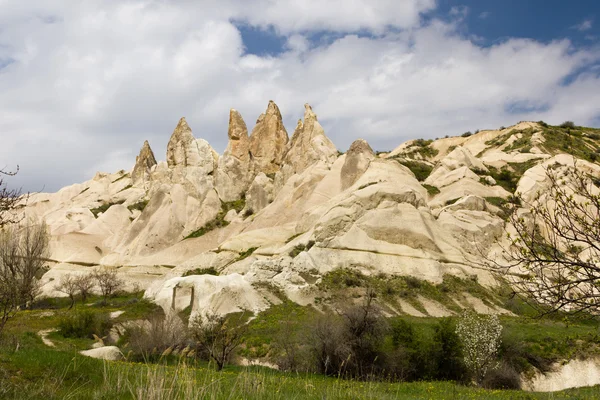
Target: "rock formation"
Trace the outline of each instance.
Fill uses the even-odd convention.
[[[261,172],[263,172],[268,175],[277,173],[281,166],[287,149],[288,135],[283,123],[281,114],[277,105],[270,100],[266,112],[260,115],[254,128],[251,133],[249,147],[251,167],[254,176]]]
[[[174,130],[167,146],[167,163],[170,168],[183,167],[196,167],[207,174],[213,171],[215,162],[215,152],[205,140],[199,139],[195,139],[189,126],[183,116]]]
[[[136,162],[131,174],[131,177],[134,185],[149,180],[150,176],[151,168],[157,164],[154,154],[147,140],[146,140],[143,145],[138,156],[136,158]]]
[[[231,109],[230,112],[228,134],[229,141],[223,156],[219,158],[218,165],[215,175],[215,187],[221,200],[227,202],[239,199],[242,195],[247,190],[251,177],[249,169],[250,165],[249,140],[247,127],[241,115],[235,109]]]
[[[372,160],[375,159],[375,155],[369,144],[364,139],[358,139],[352,143],[346,155],[346,159],[341,171],[342,189],[346,189],[354,184],[368,168]]]
[[[309,104],[305,104],[305,108],[304,121],[299,121],[291,140],[290,148],[285,157],[284,163],[291,167],[291,174],[300,173],[309,166],[317,162],[322,161],[328,164],[332,164],[337,157],[337,150],[335,146],[325,134],[324,130],[318,121],[316,115]]]
[[[376,156],[366,140],[356,140],[345,155],[339,156],[309,105],[289,142],[278,107],[271,101],[265,113],[260,116],[250,136],[240,113],[230,110],[227,148],[220,158],[205,140],[195,138],[185,119],[181,118],[168,143],[166,161],[157,163],[147,142],[143,146],[132,172],[100,173],[87,182],[66,187],[54,194],[32,194],[22,209],[25,217],[46,220],[51,234],[52,267],[42,280],[44,294],[55,295],[55,285],[65,273],[89,274],[90,266],[115,266],[131,287],[149,288],[145,296],[158,301],[166,310],[185,308],[194,299],[195,313],[202,307],[216,307],[224,313],[245,308],[259,312],[274,301],[269,286],[301,305],[314,303],[320,289],[315,283],[336,268],[348,268],[372,275],[404,275],[439,283],[449,274],[464,278],[475,276],[482,285],[495,285],[493,274],[479,267],[482,253],[495,254],[507,226],[500,205],[516,190],[532,197],[545,189],[544,166],[573,164],[572,156],[545,151],[538,133],[536,153],[528,153],[529,145],[516,151],[506,143],[523,142],[527,132],[540,132],[537,123],[523,123],[504,130],[484,131],[467,138],[458,137],[420,143],[432,148],[416,153],[414,142],[402,145],[386,156]],[[181,277],[202,267],[218,270],[219,278]],[[425,313],[429,304],[425,298],[421,312],[401,302],[389,313]],[[498,175],[503,167],[514,178],[508,187]],[[598,176],[600,165],[583,161],[579,164]],[[584,136],[572,140],[587,140],[591,149],[595,139]],[[182,289],[173,300],[172,291]]]

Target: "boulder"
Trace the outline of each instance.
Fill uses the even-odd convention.
[[[80,354],[90,357],[98,359],[113,361],[124,359],[123,355],[119,348],[115,346],[104,346],[88,350],[80,351]]]
[[[249,142],[249,146],[251,169],[254,175],[262,172],[266,174],[275,174],[280,168],[287,150],[288,136],[287,132],[283,124],[282,117],[279,109],[273,101],[270,101],[267,108],[266,112],[260,115],[250,136]]]

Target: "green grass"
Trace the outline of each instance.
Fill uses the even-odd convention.
[[[537,164],[540,160],[531,160],[521,163],[508,163],[508,167],[506,166],[500,169],[490,166],[488,168],[490,172],[490,176],[492,176],[498,185],[510,192],[514,193],[517,187],[518,182],[525,172]]]
[[[141,200],[137,202],[128,206],[127,208],[131,211],[136,210],[143,211],[149,202],[149,200]]]
[[[234,261],[237,262],[243,260],[253,254],[258,248],[259,247],[252,247],[243,252],[240,252],[238,258]]]
[[[225,227],[229,225],[229,222],[224,220],[227,213],[232,209],[239,213],[245,206],[245,200],[243,197],[242,199],[230,202],[221,202],[221,208],[216,217],[216,218],[206,224],[202,227],[186,236],[184,239],[195,238],[200,237],[213,230],[216,229]]]
[[[600,147],[596,137],[600,137],[600,129],[577,127],[572,128],[557,126],[550,126],[543,129],[543,135],[545,140],[541,147],[550,154],[567,153],[579,158],[584,159],[591,162],[595,162],[600,156]]]
[[[573,399],[593,399],[600,395],[600,387],[571,390],[555,393],[528,393],[524,392],[476,389],[447,382],[417,382],[409,383],[363,382],[324,377],[303,373],[298,374],[282,373],[258,367],[227,367],[220,373],[211,368],[186,364],[170,365],[117,362],[106,362],[88,358],[73,353],[30,347],[16,353],[0,355],[4,373],[1,377],[0,396],[5,399],[141,399],[153,398],[168,399],[341,399]]]
[[[422,184],[422,185],[427,191],[429,195],[434,196],[440,193],[440,190],[435,186],[430,185],[426,184]]]
[[[417,161],[396,159],[399,163],[405,166],[411,170],[417,179],[417,180],[421,182],[425,180],[431,173],[433,169],[433,167],[426,163]]]
[[[310,250],[313,246],[314,246],[315,242],[311,240],[305,245],[306,244],[301,244],[297,245],[289,252],[289,256],[293,258],[294,258],[301,253],[301,252]]]
[[[600,397],[600,387],[584,388],[552,393],[531,393],[516,391],[486,390],[459,385],[452,382],[369,382],[340,379],[307,373],[286,373],[259,367],[227,366],[222,372],[218,372],[208,363],[191,359],[172,358],[161,363],[150,364],[134,362],[108,362],[80,356],[78,350],[89,348],[93,341],[88,339],[66,339],[55,333],[48,336],[58,347],[52,348],[45,346],[37,335],[36,331],[55,327],[60,312],[65,312],[66,302],[61,299],[52,299],[45,302],[48,307],[58,307],[21,312],[9,322],[0,343],[0,399],[129,399],[148,398],[181,399],[208,398],[217,399],[427,399],[591,399]],[[596,321],[586,320],[569,324],[559,321],[544,321],[522,318],[502,317],[506,337],[523,344],[531,352],[551,359],[572,356],[597,354],[598,328]],[[250,321],[241,355],[265,357],[273,355],[273,342],[282,332],[284,321],[291,321],[294,331],[306,326],[318,312],[312,307],[302,307],[288,300],[260,314]],[[118,309],[126,311],[121,317],[133,320],[147,317],[156,310],[143,300],[140,293],[113,297],[102,310],[108,312]],[[404,282],[410,291],[427,294],[434,287],[444,293],[458,293],[465,290],[475,293],[485,290],[475,280],[447,277],[441,285],[429,285],[410,278]],[[430,318],[401,317],[412,324],[418,337],[429,337],[440,319]],[[348,275],[344,273],[329,281],[343,287],[351,287],[370,277]],[[93,297],[88,304],[79,307],[99,307]],[[54,311],[54,315],[45,315],[49,311]]]
[[[504,150],[506,152],[515,151],[528,152],[531,148],[531,139],[536,130],[537,129],[529,128],[521,131],[513,132],[513,134],[520,133],[521,137],[515,140],[511,145],[507,146]],[[521,151],[526,150],[528,151]]]
[[[367,289],[373,290],[377,296],[383,303],[387,303],[399,309],[399,299],[407,301],[421,311],[425,311],[418,301],[418,296],[434,300],[455,312],[461,312],[460,308],[452,298],[461,298],[464,291],[480,299],[485,303],[490,305],[494,304],[501,305],[494,294],[472,279],[464,279],[449,275],[445,275],[442,283],[436,285],[428,281],[408,276],[398,276],[382,274],[374,275],[366,275],[355,269],[339,268],[324,275],[318,286],[324,293],[328,293],[330,297],[326,299],[332,301],[352,295],[356,297],[363,296]]]
[[[120,200],[122,201],[102,203],[104,204],[102,204],[98,207],[90,209],[90,210],[96,219],[100,213],[103,213],[107,211],[111,206],[123,204],[126,200]]]
[[[258,358],[268,357],[272,358],[275,357],[275,351],[271,345],[274,340],[281,334],[283,328],[283,324],[289,321],[293,326],[292,330],[295,332],[301,332],[318,313],[313,307],[309,306],[304,307],[285,299],[282,304],[277,305],[273,305],[267,310],[258,314],[255,318],[251,320],[248,326],[248,331],[246,332],[240,354],[247,357]]]

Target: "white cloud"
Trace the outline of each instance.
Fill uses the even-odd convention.
[[[26,8],[21,1],[0,1],[0,60],[15,60],[11,64],[0,66],[0,166],[20,164],[22,169],[13,182],[31,190],[52,189],[91,178],[96,168],[112,171],[131,168],[142,142],[148,138],[158,159],[164,159],[168,139],[180,116],[186,116],[196,136],[207,139],[219,152],[225,148],[229,107],[240,110],[250,129],[271,98],[279,105],[291,134],[296,120],[303,115],[303,103],[310,102],[331,138],[343,150],[356,138],[364,137],[377,149],[390,149],[405,140],[417,137],[440,137],[476,129],[507,125],[527,118],[558,123],[568,119],[585,125],[598,117],[600,81],[596,74],[583,74],[568,85],[561,84],[564,78],[600,57],[597,50],[577,50],[567,41],[544,43],[516,38],[485,49],[459,33],[455,24],[434,21],[423,27],[419,22],[419,11],[430,9],[432,2],[409,1],[349,2],[343,7],[302,7],[306,2],[290,2],[286,12],[274,2],[269,9],[264,0],[252,0],[253,7],[244,7],[232,0],[219,2],[220,8],[210,7],[211,2],[159,2],[147,0],[81,2],[67,7],[60,2],[31,0]],[[244,54],[242,38],[232,19],[275,29],[287,35],[286,51],[274,57]],[[305,30],[338,30],[337,39],[320,43],[308,42]],[[366,29],[379,33],[369,37],[339,33]],[[363,4],[369,5],[362,14],[350,12]],[[522,105],[543,110],[539,112],[519,110]],[[408,29],[392,32],[385,29],[389,25]]]
[[[593,26],[593,20],[591,19],[586,19],[580,23],[575,25],[571,27],[571,29],[575,29],[580,31],[582,32],[590,30]]]
[[[484,11],[479,14],[478,18],[483,19],[487,19],[492,13],[488,11]]]

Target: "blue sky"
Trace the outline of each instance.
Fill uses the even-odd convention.
[[[90,1],[74,3],[42,0],[3,0],[0,9],[0,165],[20,165],[21,173],[10,182],[27,190],[52,190],[92,178],[96,171],[130,169],[144,140],[148,139],[158,159],[164,159],[168,139],[179,118],[185,115],[197,138],[205,138],[220,154],[226,146],[229,108],[240,110],[250,130],[271,99],[279,105],[290,137],[306,102],[311,104],[327,134],[342,152],[356,139],[365,138],[376,150],[390,150],[409,139],[441,137],[479,129],[507,126],[523,120],[544,120],[554,124],[573,119],[578,124],[600,126],[600,3],[596,1],[486,0],[289,0],[281,3],[268,0],[175,0],[167,2],[156,0]]]
[[[452,19],[455,12],[464,12],[464,23],[461,28],[464,35],[472,35],[481,39],[480,44],[490,46],[514,37],[529,38],[543,42],[566,39],[578,46],[596,46],[600,37],[600,25],[595,22],[600,13],[600,2],[593,0],[578,0],[572,1],[556,0],[438,0],[436,9],[421,16],[425,22],[436,18],[445,19]],[[272,28],[257,27],[238,23],[248,53],[262,55],[276,55],[285,51],[286,36],[278,33]],[[317,39],[328,32],[310,34]]]

